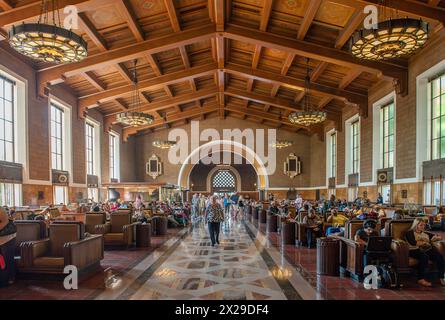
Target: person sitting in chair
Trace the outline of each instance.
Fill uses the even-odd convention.
[[[269,212],[272,214],[279,214],[279,209],[277,203],[277,202],[278,201],[274,200],[269,208]]]
[[[317,238],[322,236],[322,225],[323,223],[321,218],[316,214],[314,209],[310,208],[308,212],[308,215],[304,217],[303,222],[306,226],[307,234],[308,249],[309,247],[310,249],[313,244],[313,243]]]
[[[418,284],[428,287],[432,286],[431,282],[430,282],[425,279],[425,275],[429,260],[433,261],[436,264],[441,285],[445,287],[445,281],[444,277],[445,265],[444,258],[436,248],[433,243],[442,239],[441,237],[425,231],[425,221],[421,218],[416,218],[413,223],[409,231],[406,232],[405,239],[410,245],[409,256],[419,261],[418,262],[417,268]]]
[[[376,221],[372,220],[367,220],[363,222],[363,227],[358,230],[357,231],[355,235],[354,240],[360,244],[365,246],[366,247],[368,243],[370,237],[377,236],[379,236],[379,234],[376,230],[377,225]],[[370,259],[368,258],[370,258],[365,250],[363,257],[363,266],[367,266]]]
[[[333,224],[332,225],[332,226],[327,228],[326,232],[326,236],[328,236],[335,233],[336,234],[341,232],[345,224],[349,219],[345,216],[343,214],[339,214],[337,209],[331,209],[330,215],[327,219],[327,223]]]

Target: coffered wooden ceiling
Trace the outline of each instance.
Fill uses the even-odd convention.
[[[89,110],[95,108],[104,114],[106,131],[115,122],[117,113],[134,108],[131,102],[133,60],[138,59],[137,71],[140,79],[140,95],[144,104],[144,109],[155,117],[153,124],[145,127],[124,129],[124,136],[181,125],[191,120],[231,116],[295,132],[322,133],[322,126],[316,126],[309,129],[292,125],[287,118],[291,112],[299,109],[305,94],[303,90],[306,67],[306,58],[310,58],[311,76],[311,100],[316,107],[327,111],[328,117],[341,131],[341,112],[344,107],[356,108],[366,117],[368,89],[380,81],[394,81],[400,94],[408,94],[408,60],[385,62],[366,62],[355,59],[347,52],[347,43],[353,32],[360,28],[364,19],[363,8],[368,4],[380,4],[380,0],[128,0],[58,0],[59,8],[75,4],[80,12],[79,31],[89,43],[89,57],[80,63],[57,66],[32,63],[38,71],[38,95],[48,95],[52,85],[64,83],[79,97],[80,117],[85,116]],[[445,0],[393,0],[385,2],[401,15],[423,19],[429,22],[433,33],[441,29],[445,21]],[[0,0],[0,18],[1,34],[5,35],[11,25],[26,21],[35,21],[40,11],[40,0]]]

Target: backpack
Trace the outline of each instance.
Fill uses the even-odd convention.
[[[377,267],[379,275],[378,286],[380,288],[393,289],[397,289],[403,287],[400,283],[399,277],[397,273],[391,265],[380,265]]]
[[[0,236],[5,236],[13,234],[17,232],[17,229],[13,221],[14,220],[9,220],[8,224],[2,229],[0,231]]]

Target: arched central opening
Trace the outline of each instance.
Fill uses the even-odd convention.
[[[214,194],[233,193],[238,191],[240,190],[236,190],[236,178],[232,171],[227,169],[219,169],[212,175],[211,180],[211,192]]]
[[[251,169],[255,172],[255,181],[252,182],[253,188],[251,186],[246,189],[251,189],[258,193],[258,190],[264,190],[269,188],[269,179],[266,168],[260,157],[251,149],[241,144],[228,140],[215,140],[207,143],[193,150],[188,156],[181,167],[178,177],[178,185],[191,191],[202,191],[208,193],[212,192],[200,184],[199,187],[192,179],[196,174],[191,171],[197,170],[198,165],[203,164],[202,160],[209,155],[208,154],[200,158],[198,162],[194,163],[190,161],[197,153],[199,156],[201,149],[207,149],[215,145],[220,145],[223,150],[227,147],[231,148],[236,147],[240,148],[242,152],[236,149],[230,151],[231,154],[240,156],[244,159],[242,164],[248,164]],[[210,171],[216,166],[211,164],[209,165],[204,165],[200,166],[200,169]],[[249,161],[247,155],[255,160],[251,162]],[[237,169],[236,165],[231,165],[230,167]],[[243,187],[237,190],[244,190],[247,188]]]
[[[204,158],[196,164],[193,167],[190,172],[187,183],[190,187],[190,191],[193,193],[201,193],[209,195],[209,194],[240,193],[256,198],[256,194],[258,193],[258,187],[259,177],[253,165],[243,158],[241,163],[234,163],[234,153],[229,153],[232,160],[230,164],[221,164],[217,165],[213,164],[207,164],[206,158]],[[223,157],[223,153],[221,153],[221,157]]]

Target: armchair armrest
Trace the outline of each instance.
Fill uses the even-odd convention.
[[[111,231],[111,224],[109,223],[104,223],[106,224],[96,225],[95,228],[95,233],[104,235],[102,234],[110,233]]]
[[[394,256],[393,262],[395,267],[400,270],[405,269],[409,269],[409,249],[410,247],[408,243],[402,240],[397,239],[392,241],[391,248],[393,252]]]
[[[132,245],[135,240],[136,236],[136,225],[141,224],[141,222],[136,222],[126,225],[123,226],[124,240],[124,242],[128,245]]]
[[[21,254],[21,258],[23,262],[23,265],[29,267],[33,265],[33,261],[37,258],[43,256],[49,251],[50,247],[50,240],[48,239],[43,239],[45,240],[31,241],[21,243],[20,248]]]
[[[75,265],[77,268],[82,269],[87,267],[93,264],[98,262],[104,258],[104,239],[102,235],[91,235],[86,238],[79,241],[66,243],[64,246],[64,255],[65,265]]]
[[[434,242],[434,245],[444,258],[445,258],[445,240],[440,240],[442,241],[438,241]]]
[[[362,244],[354,240],[339,236],[335,237],[341,240],[340,259],[341,266],[342,266],[349,272],[357,276],[362,276],[364,268],[363,265],[363,257],[365,246]]]

